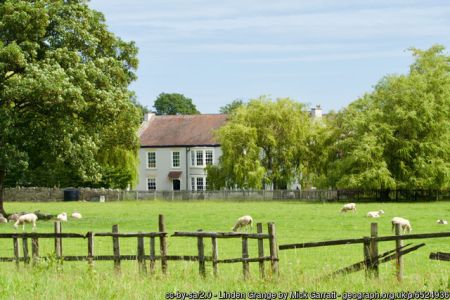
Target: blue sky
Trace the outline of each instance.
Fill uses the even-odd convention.
[[[139,60],[138,79],[131,87],[137,94],[139,102],[152,108],[153,102],[160,93],[181,93],[193,99],[194,103],[202,113],[217,113],[220,108],[235,99],[247,100],[262,95],[274,97],[289,97],[312,106],[320,104],[325,111],[341,109],[367,92],[386,74],[406,73],[412,60],[410,53],[407,49],[411,47],[427,48],[438,42],[450,49],[450,1],[350,0],[279,0],[95,0],[91,0],[89,6],[104,13],[110,30],[125,40],[134,40],[139,48]]]

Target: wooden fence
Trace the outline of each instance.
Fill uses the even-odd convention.
[[[41,257],[39,253],[39,239],[54,239],[54,253],[57,260],[62,261],[86,261],[91,265],[96,261],[114,261],[114,268],[119,272],[121,268],[121,261],[128,260],[137,260],[139,267],[139,271],[147,272],[146,261],[149,261],[150,272],[154,273],[156,261],[160,261],[162,273],[166,275],[168,267],[168,261],[198,261],[200,276],[206,276],[205,261],[211,261],[214,275],[218,276],[218,263],[242,263],[244,278],[248,278],[250,270],[249,263],[258,262],[261,276],[264,277],[264,261],[270,261],[273,274],[278,273],[278,257],[275,226],[273,223],[268,223],[268,234],[263,233],[262,224],[257,223],[257,233],[231,232],[176,232],[171,236],[178,237],[193,237],[197,238],[198,255],[194,256],[184,255],[168,255],[166,226],[163,215],[159,215],[159,232],[119,233],[119,225],[112,225],[112,232],[89,232],[85,234],[71,233],[62,233],[60,222],[54,222],[54,233],[0,233],[0,239],[13,239],[13,257],[0,257],[0,262],[15,262],[18,268],[21,261],[28,265],[31,261],[34,265],[40,258],[49,259],[49,257]],[[242,258],[218,259],[218,239],[238,238],[242,239]],[[67,239],[82,239],[87,240],[87,254],[74,256],[63,255],[63,242]],[[97,237],[112,237],[112,255],[95,255],[94,242]],[[120,242],[122,238],[137,238],[137,255],[121,254]],[[258,239],[258,257],[250,259],[248,249],[248,239]],[[205,256],[204,238],[211,238],[212,246],[212,257]],[[264,256],[264,240],[269,240],[269,256]],[[145,253],[145,238],[149,238],[149,255]],[[156,255],[155,239],[159,239],[159,255]],[[32,250],[31,259],[29,254],[28,239],[31,239],[31,246]],[[19,240],[22,240],[22,256],[20,256]]]
[[[378,237],[378,223],[371,223],[370,237],[366,237],[353,239],[345,239],[316,242],[312,242],[293,244],[286,244],[278,246],[280,251],[292,249],[297,249],[340,245],[359,244],[363,244],[363,250],[364,260],[345,268],[339,270],[329,275],[331,276],[357,271],[366,268],[366,274],[372,276],[379,277],[379,264],[395,259],[396,261],[396,272],[397,278],[400,282],[403,277],[403,256],[424,246],[424,243],[408,248],[406,248],[412,244],[403,245],[403,240],[418,239],[441,238],[450,237],[450,232],[415,234],[402,235],[400,226],[398,223],[395,227],[395,236]],[[396,245],[395,249],[379,255],[378,250],[378,242],[385,242],[387,241],[395,241]],[[445,260],[444,256],[441,255]]]

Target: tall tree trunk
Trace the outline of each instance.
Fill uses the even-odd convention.
[[[0,168],[0,213],[4,216],[6,216],[6,212],[5,212],[3,204],[4,200],[4,182],[6,177],[6,173],[5,170],[1,170]]]

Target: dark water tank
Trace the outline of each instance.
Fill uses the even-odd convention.
[[[68,188],[64,190],[64,201],[78,201],[80,198],[80,190],[73,188]]]

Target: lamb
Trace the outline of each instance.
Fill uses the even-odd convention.
[[[354,203],[346,203],[348,204],[343,204],[345,205],[341,208],[341,212],[353,211],[354,214],[356,211],[356,204]]]
[[[0,223],[7,223],[8,221],[0,212]]]
[[[82,217],[82,216],[79,212],[75,212],[71,214],[71,217],[75,219],[81,219]]]
[[[367,217],[374,218],[379,218],[383,213],[384,215],[384,211],[382,210],[378,210],[380,211],[370,211],[367,213]]]
[[[408,232],[408,233],[412,231],[412,227],[410,224],[409,220],[399,217],[395,217],[391,220],[392,226],[392,231],[394,231],[395,225],[398,224],[400,225],[403,232],[403,233]]]
[[[19,216],[14,225],[14,228],[17,229],[18,227],[18,225],[23,225],[23,230],[25,230],[25,224],[28,223],[32,223],[33,225],[32,231],[33,229],[33,232],[36,228],[36,222],[38,218],[37,217],[34,213],[29,213],[27,214],[26,214]]]
[[[439,219],[439,221],[438,219],[436,223],[438,224],[445,225],[449,224],[447,223],[449,222],[443,219]]]
[[[247,215],[246,215],[239,218],[236,223],[232,229],[232,231],[236,232],[239,228],[247,228],[247,226],[250,226],[250,231],[252,228],[253,219],[251,216]]]
[[[62,221],[66,222],[67,220],[67,216],[66,212],[64,212],[62,213],[57,215],[57,221]]]

